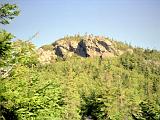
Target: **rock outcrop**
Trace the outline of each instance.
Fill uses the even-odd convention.
[[[38,52],[40,56],[39,60],[42,62],[47,63],[48,63],[54,59],[59,58],[57,57],[63,58],[67,58],[75,55],[83,57],[103,57],[101,58],[108,57],[112,57],[117,55],[118,53],[115,48],[115,46],[114,42],[109,39],[102,36],[103,37],[99,36],[87,35],[86,36],[82,36],[66,37],[57,41],[56,41],[52,44],[52,48],[51,45],[47,51],[46,47],[45,49],[43,49],[43,45],[38,51]]]
[[[54,62],[55,58],[57,57],[54,52],[55,51],[47,50],[43,50],[43,48],[39,48],[38,51],[39,59],[38,57],[39,61],[43,64],[45,64],[49,63]]]

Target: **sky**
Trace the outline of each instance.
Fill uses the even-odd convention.
[[[32,40],[38,48],[39,47],[45,44],[49,44],[54,42],[54,41],[67,35],[73,35],[79,33],[82,35],[86,33],[90,34],[99,35],[103,35],[112,38],[116,40],[125,42],[135,46],[146,48],[156,49],[160,50],[160,0],[0,0],[2,4],[5,2],[16,3],[19,7],[21,11],[20,16],[16,17],[9,25],[1,26],[1,27],[14,34],[18,39],[22,39],[27,40],[33,36],[37,31],[40,34]]]

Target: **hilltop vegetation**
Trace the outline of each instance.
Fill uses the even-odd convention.
[[[33,43],[26,41],[18,40],[14,42],[11,42],[13,35],[5,31],[0,31],[0,83],[1,81],[0,88],[1,96],[0,94],[1,118],[3,120],[85,120],[89,119],[98,120],[160,120],[160,52],[156,50],[152,50],[140,48],[135,48],[129,45],[106,38],[103,41],[107,40],[109,47],[103,47],[96,43],[103,40],[101,39],[97,41],[88,42],[88,39],[82,39],[83,36],[73,36],[57,41],[51,45],[42,46],[42,49],[49,55],[54,56],[53,50],[55,46],[60,46],[60,49],[67,45],[62,42],[71,41],[69,45],[73,46],[75,40],[76,45],[72,51],[67,51],[66,53],[70,52],[75,54],[67,57],[63,53],[63,56],[58,56],[59,54],[54,58],[48,59],[49,62],[42,63],[39,58],[42,56],[37,51]],[[100,52],[97,52],[96,56],[91,56],[94,51],[98,49],[98,47]],[[105,57],[100,56],[102,53],[106,53]],[[16,9],[15,5],[9,9],[14,9]],[[106,56],[109,54],[113,54],[113,56]],[[4,7],[2,8],[7,11],[8,9]],[[108,43],[112,41],[112,46]],[[10,22],[1,22],[5,24]],[[90,53],[87,51],[93,51]],[[86,54],[80,54],[81,52]],[[80,49],[85,48],[87,49]]]

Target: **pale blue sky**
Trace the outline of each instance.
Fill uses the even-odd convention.
[[[125,41],[134,45],[142,47],[149,48],[160,49],[160,0],[14,0],[14,3],[18,4],[21,10],[21,15],[12,21],[11,24],[2,27],[14,34],[17,38],[24,39],[29,39],[34,33],[39,32],[39,36],[32,41],[39,47],[44,44],[48,44],[66,35],[73,35],[79,32],[81,34],[87,33],[91,33],[97,35],[104,35],[121,41]],[[1,2],[12,1],[13,3],[13,0],[0,0]]]

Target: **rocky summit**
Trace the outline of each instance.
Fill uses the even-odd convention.
[[[56,41],[50,45],[45,45],[39,48],[38,50],[39,58],[40,62],[45,63],[49,63],[53,61],[58,58],[62,58],[65,59],[69,57],[75,56],[88,57],[102,57],[100,58],[109,57],[113,57],[118,55],[122,53],[122,51],[118,50],[116,47],[116,42],[106,37],[102,36],[84,35],[85,36],[76,35],[74,36],[67,36]]]

